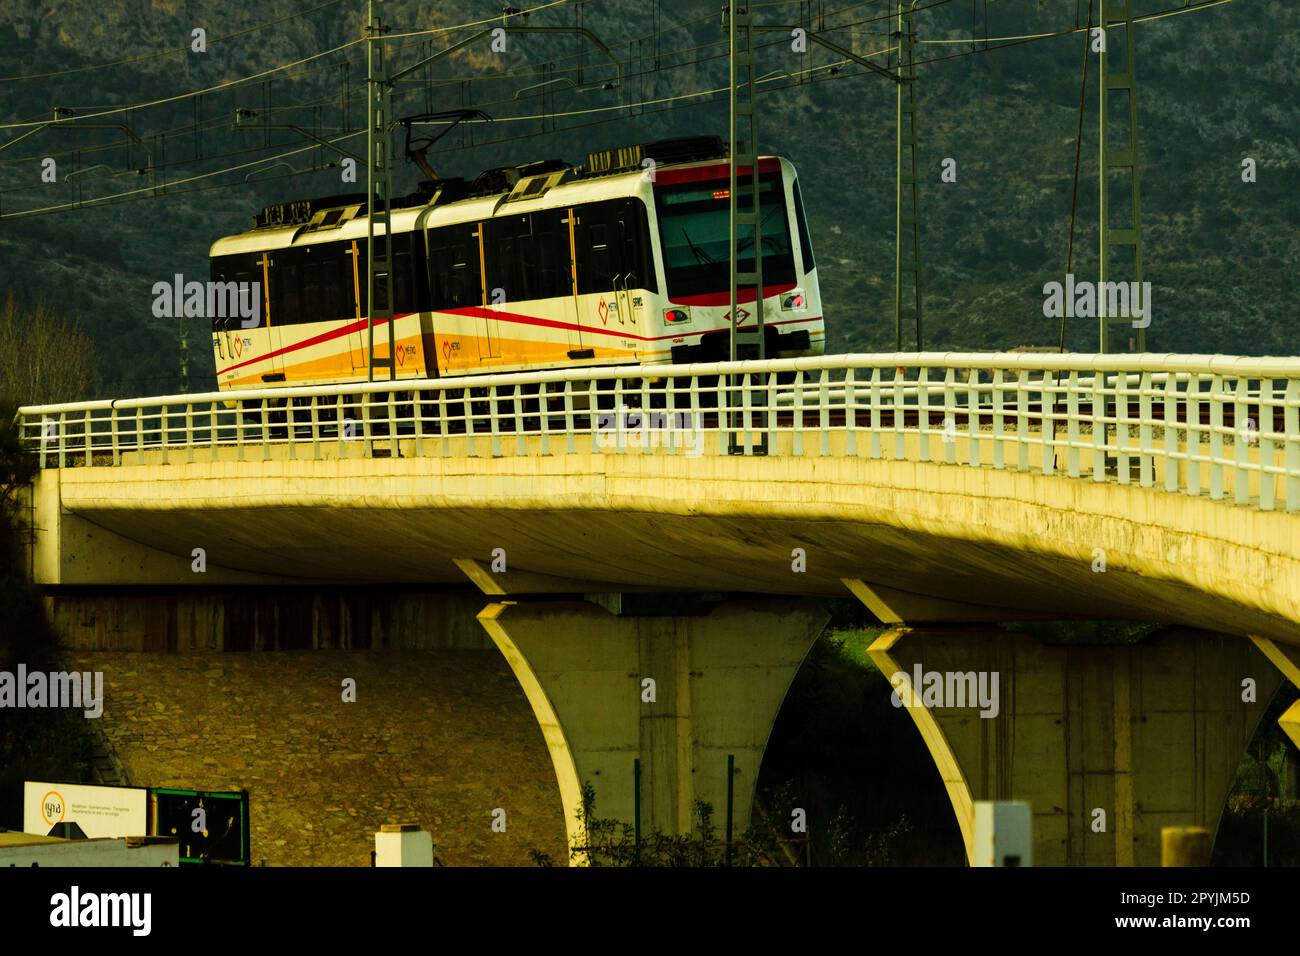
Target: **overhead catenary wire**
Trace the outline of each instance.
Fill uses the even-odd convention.
[[[60,158],[78,153],[89,154],[120,149],[126,144],[119,141],[91,146],[74,147],[60,152],[42,151],[39,157],[18,157],[0,160],[0,167],[18,165],[31,162],[35,158]],[[206,124],[191,123],[148,134],[153,143],[167,137],[184,138],[206,131],[228,128],[228,121],[219,117]],[[512,71],[484,76],[439,78],[437,88],[463,83],[467,80],[514,79],[543,75],[547,70]],[[335,100],[332,93],[300,103],[266,107],[260,110],[267,113],[314,108]],[[663,52],[662,57],[671,58],[727,44],[724,39]],[[714,54],[680,62],[672,66],[698,66],[728,56],[725,47]],[[878,4],[884,0],[867,0],[842,7],[829,13],[833,17],[861,7]],[[249,154],[263,148],[275,148],[263,146],[228,151],[209,155],[213,159]],[[155,169],[189,166],[196,160],[193,156],[168,162],[154,164]],[[833,29],[847,29],[888,18],[879,16],[831,26]],[[480,107],[512,102],[514,97],[506,96],[499,99],[477,103]],[[654,74],[660,70],[652,69],[625,75],[630,79]],[[784,39],[778,38],[759,47],[775,47],[785,43]],[[347,98],[345,102],[364,101],[364,92]],[[716,16],[711,14],[688,22],[694,24]],[[783,5],[791,0],[779,0],[767,6]],[[839,61],[827,67],[843,67],[847,61]],[[940,0],[929,6],[939,6],[951,0]],[[69,121],[67,128],[77,128],[76,121]],[[566,71],[551,69],[552,76]],[[424,84],[424,80],[415,80],[411,85]],[[80,119],[88,119],[93,117],[89,114]],[[637,105],[652,105],[638,101]]]
[[[179,189],[175,187],[277,162],[316,149],[315,143],[234,166],[105,196],[0,214],[0,221],[38,216],[118,204],[122,202],[154,198],[152,194],[167,191],[176,196],[201,191],[201,189]],[[699,99],[704,96],[715,95],[728,88],[713,89],[659,98],[644,105],[666,105],[668,109],[680,107],[671,104],[698,106],[718,101]],[[856,76],[850,73],[831,74],[826,65],[809,69],[807,82],[815,83]],[[528,132],[521,135],[483,142],[479,146],[486,147],[537,137],[537,132]],[[299,170],[282,176],[266,177],[254,181],[251,185],[313,173],[319,170]],[[616,116],[586,124],[576,124],[564,127],[560,133],[627,118]],[[543,113],[502,118],[496,122],[536,122]],[[357,130],[329,140],[335,144],[364,134],[366,130]],[[797,72],[787,76],[790,81],[779,85],[777,89],[792,89],[799,81]],[[241,183],[217,183],[204,188],[228,188]],[[445,150],[432,151],[434,155],[459,149],[450,146]],[[566,115],[589,115],[594,111],[577,111]],[[773,78],[764,82],[769,85],[777,83],[780,78]],[[886,51],[876,51],[871,55],[877,55]]]
[[[315,149],[316,145],[308,145],[300,148],[268,156],[229,168],[211,171],[184,178],[105,196],[25,210],[0,215],[0,219],[6,219],[88,208],[136,199],[146,199],[167,190],[184,193],[198,190],[175,190],[174,187],[271,163]],[[628,103],[555,113],[546,113],[547,117],[576,117],[596,115],[640,107],[660,106],[671,110],[681,103],[690,106],[706,104],[713,101],[701,98],[718,94],[728,87],[718,87],[712,89],[695,91]],[[850,61],[842,60],[829,64],[824,64],[786,76],[797,77],[807,73],[811,82],[820,82],[833,78],[836,68],[851,66]],[[1145,15],[1143,19],[1157,19],[1166,16],[1227,3],[1232,0],[1208,0],[1198,4]],[[484,141],[476,145],[483,147],[489,147],[508,142],[531,138],[540,134],[535,131],[517,136]],[[522,123],[537,122],[540,114],[525,114],[498,118],[495,122],[510,123],[515,122]],[[563,131],[627,118],[623,116],[614,116],[591,123],[566,126]],[[1073,29],[1050,34],[1035,35],[1034,39],[1043,39],[1078,32]],[[888,47],[863,54],[867,56],[887,55],[897,47]],[[946,5],[952,0],[937,0],[917,10]],[[771,88],[787,89],[791,83],[773,87],[776,77],[763,83]],[[363,132],[358,130],[330,141],[339,142]],[[362,41],[352,41],[316,57],[322,56]],[[306,175],[319,170],[300,170],[288,175]],[[858,23],[889,19],[887,15],[867,19]],[[845,10],[867,5],[859,3],[841,9]],[[840,74],[843,78],[859,75],[849,72]],[[259,181],[266,182],[282,177],[268,177]],[[837,29],[859,24],[840,24]],[[999,46],[992,46],[982,52],[1002,48]],[[694,62],[707,62],[712,56]],[[971,51],[966,51],[957,56],[970,55]],[[949,59],[954,57],[933,58],[937,60]],[[462,78],[457,78],[454,82],[462,82]],[[289,110],[296,107],[283,107]],[[0,129],[7,128],[0,124]],[[439,150],[434,153],[444,152]]]

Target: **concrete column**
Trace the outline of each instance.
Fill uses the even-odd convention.
[[[970,857],[973,851],[973,803],[978,800],[1025,800],[1033,807],[1035,865],[1159,865],[1162,827],[1193,826],[1216,828],[1234,772],[1281,678],[1248,640],[1208,632],[1173,630],[1130,645],[1043,644],[1029,634],[972,626],[924,629],[892,628],[874,642],[868,653],[887,679],[902,672],[907,681],[896,681],[948,790]],[[932,673],[997,677],[996,716],[981,717],[979,705],[959,707],[920,699]],[[1246,680],[1254,681],[1253,702],[1243,701]],[[919,666],[922,686],[913,688]]]
[[[634,761],[641,760],[640,821],[643,832],[687,833],[691,830],[694,801],[710,803],[720,831],[726,820],[728,754],[734,756],[733,822],[736,834],[747,828],[761,758],[777,713],[798,668],[830,617],[819,604],[789,599],[729,599],[700,614],[667,614],[635,616],[581,601],[490,604],[478,617],[520,681],[544,734],[556,772],[571,846],[580,844],[581,785],[588,783],[595,789],[595,816],[633,823],[636,810]]]

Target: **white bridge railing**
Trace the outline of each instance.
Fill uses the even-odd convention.
[[[279,388],[26,407],[18,411],[22,440],[46,468],[235,459],[464,455],[471,457],[603,453],[624,454],[856,456],[1013,469],[1163,489],[1272,510],[1300,511],[1300,358],[1249,358],[1225,356],[992,353],[897,353],[674,366],[626,366],[313,387]]]

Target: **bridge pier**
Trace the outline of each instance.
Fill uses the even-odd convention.
[[[1250,641],[1220,634],[1178,629],[1125,645],[1046,644],[1028,634],[974,625],[964,626],[891,627],[870,646],[869,657],[891,682],[917,725],[948,791],[970,859],[973,841],[973,803],[980,800],[1027,800],[1034,813],[1034,857],[1037,865],[1159,865],[1161,827],[1188,824],[1216,828],[1236,768],[1281,677]],[[950,706],[954,700],[926,694],[932,674],[973,674],[995,690],[994,707]],[[1245,680],[1254,680],[1254,699],[1243,702]]]
[[[720,834],[726,821],[728,756],[734,757],[732,812],[736,835],[747,829],[761,757],[782,701],[802,661],[830,618],[818,604],[791,599],[727,599],[699,614],[700,606],[671,608],[671,595],[623,595],[602,600],[603,606],[583,601],[500,602],[489,605],[478,618],[504,655],[526,693],[547,742],[561,794],[570,848],[583,845],[580,817],[583,784],[595,790],[594,818],[634,823],[639,807],[641,832],[688,833],[693,827],[692,809],[697,800],[710,804]],[[636,761],[641,769],[638,801]]]

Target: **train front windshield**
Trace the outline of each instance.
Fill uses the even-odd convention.
[[[657,187],[655,193],[668,294],[671,299],[729,291],[729,180],[721,179]],[[796,284],[796,274],[789,221],[780,172],[759,175],[763,282],[765,286]],[[744,272],[754,271],[753,227],[741,225],[738,229],[737,271]]]

